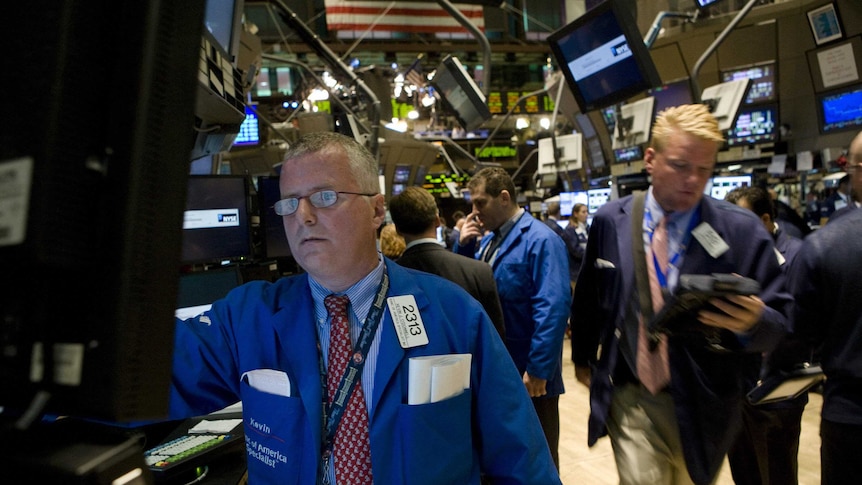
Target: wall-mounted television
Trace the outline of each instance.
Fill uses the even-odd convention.
[[[824,134],[850,130],[859,130],[862,126],[862,85],[856,85],[847,88],[822,94],[816,95],[816,103],[818,114],[820,132]]]
[[[732,81],[746,78],[750,80],[750,85],[748,89],[748,93],[745,99],[746,104],[766,102],[774,101],[777,97],[776,80],[776,66],[774,62],[768,62],[759,64],[735,68],[721,71],[721,78],[723,82]]]
[[[693,103],[693,98],[689,78],[685,78],[666,83],[654,88],[649,89],[646,96],[651,96],[655,98],[654,105],[654,112],[656,115],[668,108]]]
[[[709,189],[709,195],[713,198],[723,200],[727,194],[734,189],[740,187],[747,187],[752,185],[752,175],[733,175],[731,176],[717,176],[713,177],[708,185]]]
[[[651,127],[653,119],[655,97],[650,96],[634,102],[623,105],[620,110],[621,115],[617,116],[616,127],[612,145],[612,149],[624,148],[633,146],[643,144],[649,141]]]
[[[457,57],[449,55],[443,59],[437,68],[433,78],[430,82],[437,92],[446,106],[452,111],[460,125],[467,131],[475,130],[491,117],[484,94],[469,75],[464,67]]]
[[[188,181],[187,201],[184,216],[182,236],[182,262],[190,264],[201,263],[211,263],[227,260],[239,259],[252,256],[248,203],[248,188],[247,177],[228,175],[198,176],[190,175]]]
[[[779,123],[778,107],[775,103],[767,105],[749,106],[741,108],[732,129],[727,132],[726,141],[727,146],[750,145],[776,142]]]
[[[551,34],[548,38],[551,50],[562,71],[580,109],[583,113],[621,102],[649,88],[658,86],[661,82],[654,64],[645,45],[632,12],[628,10],[618,0],[607,0],[588,11],[570,23]]]
[[[713,115],[717,120],[719,125],[719,129],[723,131],[730,129],[733,125],[740,106],[747,93],[750,83],[750,79],[746,78],[720,83],[709,87],[703,90],[701,97],[701,102],[709,106]]]

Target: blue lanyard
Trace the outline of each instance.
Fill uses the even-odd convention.
[[[671,266],[676,267],[681,257],[685,252],[692,236],[692,230],[700,223],[700,212],[698,208],[691,216],[688,227],[683,235],[683,238],[677,250],[668,260],[668,273]],[[662,289],[668,289],[667,275],[661,269],[654,252],[651,251],[653,255],[653,261],[657,278]],[[649,236],[651,246],[655,228],[658,224],[654,224],[649,209],[645,213],[647,225],[650,229]],[[670,238],[670,233],[668,230],[668,238]]]
[[[318,483],[329,485],[329,464],[331,459],[333,444],[338,425],[344,413],[346,406],[355,387],[356,379],[361,376],[367,355],[379,324],[382,319],[384,303],[389,284],[388,275],[385,270],[374,301],[355,346],[355,352],[350,360],[341,379],[335,395],[341,397],[329,404],[326,380],[326,369],[324,365],[322,352],[319,352],[319,363],[323,396],[323,421],[322,465],[320,471]]]

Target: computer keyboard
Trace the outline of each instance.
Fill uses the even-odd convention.
[[[144,456],[147,465],[153,469],[165,469],[181,463],[194,456],[206,453],[209,449],[223,444],[232,438],[232,434],[199,434],[197,435],[186,435],[168,442],[159,445],[151,449],[146,451]]]

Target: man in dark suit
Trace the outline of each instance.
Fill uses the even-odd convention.
[[[547,202],[547,209],[548,217],[543,222],[557,234],[562,237],[564,228],[559,223],[561,210],[559,201],[555,201]]]
[[[717,151],[724,138],[716,121],[705,105],[685,105],[664,110],[654,123],[650,147],[645,152],[645,168],[653,179],[649,190],[609,202],[595,214],[575,292],[571,316],[573,360],[578,381],[590,386],[589,445],[607,433],[611,438],[621,484],[713,483],[731,444],[740,429],[744,392],[743,379],[761,352],[769,351],[786,331],[784,309],[789,301],[771,237],[753,213],[719,200],[703,197],[703,189],[713,172]],[[683,319],[695,331],[679,334],[652,333],[648,328],[649,315],[660,310],[665,295],[676,291],[681,274],[735,273],[759,281],[761,294],[710,299],[711,307]]]
[[[398,261],[399,265],[438,275],[455,283],[463,288],[481,303],[501,337],[506,337],[501,304],[499,298],[496,285],[490,265],[452,252],[443,247],[436,239],[436,230],[440,223],[438,211],[434,197],[425,189],[418,187],[408,187],[400,194],[391,198],[389,205],[389,211],[397,231],[405,240],[407,247]]]

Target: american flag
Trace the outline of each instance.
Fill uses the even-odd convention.
[[[460,34],[469,32],[436,2],[414,2],[400,1],[396,2],[353,0],[325,0],[326,17],[329,31],[349,31],[364,32],[369,29],[373,32],[445,33]],[[479,5],[462,5],[456,6],[477,28],[484,29],[483,7]]]

